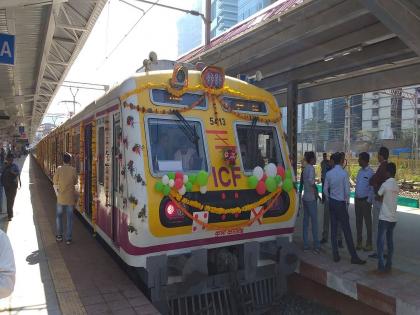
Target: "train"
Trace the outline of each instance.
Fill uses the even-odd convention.
[[[264,278],[291,273],[296,266],[296,256],[291,241],[298,209],[293,171],[281,121],[281,112],[275,98],[269,93],[244,80],[227,76],[221,68],[200,64],[193,65],[158,59],[152,53],[140,70],[47,135],[34,148],[33,155],[50,180],[62,160],[63,152],[70,152],[73,157],[72,164],[77,169],[79,180],[79,198],[76,208],[80,215],[121,259],[129,266],[136,269],[149,290],[152,301],[162,309],[179,308],[179,295],[186,294],[185,283],[190,283],[189,296],[199,296],[219,286],[222,291],[233,284],[226,278],[235,270],[237,286],[244,288]]]

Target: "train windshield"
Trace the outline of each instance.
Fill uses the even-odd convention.
[[[257,166],[263,167],[269,163],[274,163],[277,165],[284,165],[281,152],[277,131],[275,127],[267,126],[263,126],[243,125],[239,124],[236,126],[243,167],[245,172],[250,172]]]
[[[175,171],[191,172],[192,171],[208,170],[207,162],[201,124],[197,121],[187,120],[190,129],[195,130],[196,137],[191,137],[185,130],[185,126],[178,120],[155,118],[148,118],[149,147],[149,153],[152,160],[153,174],[159,174]]]

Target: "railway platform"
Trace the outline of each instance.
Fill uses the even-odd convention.
[[[73,244],[67,245],[63,242],[59,243],[55,242],[55,207],[56,201],[54,192],[48,179],[39,168],[34,159],[27,157],[16,161],[22,169],[21,177],[22,183],[22,188],[18,190],[14,208],[14,219],[8,223],[6,213],[1,213],[0,222],[0,228],[7,232],[14,251],[16,267],[16,282],[14,292],[10,297],[0,300],[0,314],[8,314],[134,314],[153,315],[159,313],[139,289],[122,269],[117,262],[92,235],[89,229],[75,215],[73,229]]]
[[[322,246],[321,254],[317,255],[311,252],[303,252],[302,231],[303,213],[297,218],[296,231],[294,237],[295,241],[300,249],[299,253],[300,261],[297,271],[300,277],[329,288],[363,304],[370,309],[369,314],[400,314],[409,315],[420,314],[420,254],[418,242],[420,238],[420,231],[418,227],[420,223],[420,209],[398,206],[398,222],[394,231],[394,246],[393,269],[391,273],[379,275],[375,272],[378,260],[368,257],[371,252],[358,251],[359,256],[367,261],[366,265],[350,265],[350,258],[344,241],[344,248],[340,249],[341,260],[337,263],[333,262],[330,241]],[[349,214],[353,238],[356,234],[354,204],[354,200],[351,200]],[[346,303],[336,304],[332,301],[326,301],[322,296],[314,298],[333,307],[341,307],[340,311],[344,314],[351,314],[352,312],[342,308]],[[318,211],[318,223],[320,227],[319,236],[322,232],[323,205],[320,205]]]

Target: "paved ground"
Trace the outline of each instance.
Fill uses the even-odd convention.
[[[8,298],[0,300],[0,314],[146,314],[159,314],[156,310],[122,270],[121,268],[89,232],[79,219],[75,217],[73,244],[69,246],[63,243],[56,243],[54,229],[55,223],[55,196],[50,183],[40,170],[33,159],[28,158],[17,162],[22,166],[22,189],[19,190],[16,198],[14,219],[9,223],[6,219],[7,215],[2,215],[0,222],[0,227],[7,232],[14,250],[17,270],[15,292]]]
[[[420,247],[418,243],[420,239],[420,209],[398,206],[398,210],[397,214],[398,222],[394,231],[394,254],[393,263],[396,268],[406,272],[415,274],[420,276]],[[350,221],[354,241],[356,238],[356,230],[355,221],[354,202],[352,198],[349,210]],[[303,215],[301,215],[297,218],[296,231],[294,237],[298,244],[301,244],[302,240],[302,227]],[[323,212],[323,205],[320,205],[318,209],[318,219],[319,233],[320,239],[322,234]],[[359,251],[358,254],[363,259],[367,259],[373,266],[377,261],[368,257],[369,252]],[[330,242],[322,246],[323,253],[332,257]],[[348,254],[346,247],[339,252],[341,256]],[[366,230],[364,227],[363,240],[365,244],[366,236]],[[312,240],[311,232],[309,230],[309,239]]]
[[[420,314],[420,248],[418,244],[420,237],[420,210],[406,207],[398,207],[398,222],[394,234],[395,257],[393,261],[393,272],[385,275],[378,275],[374,272],[377,265],[377,260],[367,257],[369,253],[358,251],[360,257],[367,260],[367,264],[362,266],[350,264],[350,258],[346,248],[340,250],[341,262],[333,263],[330,244],[323,245],[321,255],[316,255],[311,252],[300,252],[300,265],[297,271],[302,275],[318,283],[333,289],[368,305],[387,314]],[[296,243],[302,249],[302,216],[298,216],[294,238]],[[352,232],[354,237],[356,232],[355,225],[354,205],[352,203],[349,210]],[[323,208],[318,210],[320,227],[322,224]],[[321,235],[321,226],[318,234]]]

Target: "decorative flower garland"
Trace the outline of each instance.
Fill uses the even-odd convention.
[[[109,118],[107,115],[105,118],[105,125],[104,129],[105,133],[105,155],[104,159],[105,177],[105,181],[104,185],[105,191],[105,205],[106,207],[111,206],[109,199],[110,196],[109,187],[110,176],[111,154],[109,151],[110,145],[110,133],[111,127],[110,123]]]
[[[280,194],[282,190],[289,192],[293,189],[292,173],[289,169],[286,173],[283,167],[270,163],[265,167],[265,171],[260,167],[255,168],[252,176],[248,177],[248,186],[256,190],[258,194],[263,195],[268,191],[271,192],[256,202],[240,207],[229,208],[215,207],[208,205],[204,205],[199,202],[182,197],[185,193],[191,191],[194,184],[200,185],[200,191],[202,194],[207,193],[208,173],[204,171],[200,171],[197,175],[185,175],[180,172],[175,173],[171,172],[163,176],[161,181],[155,182],[155,190],[166,196],[169,196],[183,203],[199,210],[221,215],[226,214],[238,214],[251,211],[267,202],[277,194]]]
[[[138,112],[145,113],[164,114],[168,114],[172,113],[176,111],[181,113],[186,112],[193,109],[203,102],[205,96],[203,95],[196,101],[190,105],[186,107],[180,108],[175,110],[175,109],[168,110],[164,109],[146,107],[138,105],[136,107],[135,105],[131,103],[123,102],[123,108],[128,108],[132,110],[136,110]],[[130,116],[127,117],[130,117],[130,123],[133,123],[132,119],[134,119]]]
[[[186,198],[175,192],[171,192],[169,196],[184,204],[193,207],[201,211],[206,211],[210,213],[221,215],[222,214],[238,214],[251,211],[256,208],[263,205],[271,199],[277,194],[281,193],[281,189],[279,189],[271,193],[257,201],[253,203],[248,204],[241,207],[228,208],[216,207],[202,204],[198,201],[191,200]]]
[[[236,225],[225,227],[227,226],[222,226],[216,223],[211,223],[211,224],[204,222],[197,217],[193,216],[190,212],[171,195],[169,197],[173,203],[174,202],[178,209],[182,211],[184,215],[191,219],[193,221],[200,225],[205,229],[210,230],[217,230],[224,231],[237,228],[241,228],[251,226],[255,221],[260,220],[263,215],[272,208],[275,203],[280,195],[279,191],[272,199],[268,205],[260,210],[254,217],[245,222]]]
[[[97,196],[97,162],[96,158],[92,158],[92,166],[91,181],[92,201],[92,223],[94,232],[94,234],[96,230],[97,214],[97,200],[96,202]],[[91,132],[92,136],[91,143],[92,157],[96,157],[96,146],[96,121],[94,120],[92,121]]]
[[[84,191],[83,187],[84,179],[84,144],[85,146],[84,139],[84,128],[83,121],[80,125],[80,153],[80,161],[82,161],[81,165],[80,166],[80,185],[79,190],[80,194],[79,201],[79,210],[82,214],[85,211],[84,206]]]
[[[256,117],[257,117],[259,121],[267,123],[278,123],[281,119],[281,114],[276,105],[269,99],[253,95],[246,94],[225,85],[222,89],[213,89],[207,88],[200,84],[189,87],[185,87],[179,90],[172,88],[169,83],[159,84],[148,83],[122,95],[120,99],[124,100],[123,104],[124,108],[128,107],[144,113],[153,113],[166,114],[172,111],[164,109],[160,110],[156,108],[153,109],[139,106],[135,106],[132,104],[128,104],[124,101],[131,96],[143,92],[144,90],[155,89],[165,89],[174,96],[179,97],[188,92],[202,91],[206,94],[213,96],[211,97],[217,96],[220,103],[227,111],[242,119],[251,120]],[[257,115],[243,114],[236,111],[232,111],[225,103],[222,96],[227,94],[247,100],[261,101],[269,104],[272,109],[278,113],[278,117],[274,119],[269,119],[258,116]],[[201,98],[188,107],[178,109],[179,112],[187,111],[193,108],[203,101]]]

